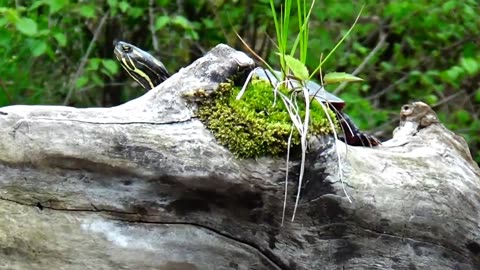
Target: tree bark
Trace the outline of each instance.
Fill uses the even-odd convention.
[[[289,166],[286,220],[282,223],[286,168],[286,160],[277,158],[237,159],[224,147],[218,144],[213,136],[195,116],[196,106],[183,97],[193,90],[215,91],[218,85],[239,71],[251,69],[254,62],[244,54],[220,44],[204,56],[141,97],[117,107],[79,109],[61,106],[13,106],[0,108],[0,243],[0,269],[411,269],[480,269],[480,170],[471,157],[465,141],[445,128],[426,104],[416,102],[402,108],[400,124],[392,139],[375,148],[350,147],[329,137],[311,139],[301,201],[294,221],[290,220],[295,199],[299,164],[295,154]]]

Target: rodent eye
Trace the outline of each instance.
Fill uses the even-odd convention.
[[[122,47],[124,51],[128,53],[129,52],[132,50],[131,46],[127,45],[123,45]]]

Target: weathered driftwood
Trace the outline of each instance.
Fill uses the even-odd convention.
[[[480,269],[480,170],[472,160],[465,142],[440,124],[432,110],[423,103],[415,103],[402,108],[402,122],[391,140],[376,148],[348,147],[337,141],[343,174],[343,185],[338,176],[337,157],[332,139],[311,142],[303,198],[294,222],[288,219],[281,225],[286,163],[281,159],[239,160],[217,143],[212,135],[195,116],[195,106],[185,101],[181,94],[201,88],[212,92],[220,82],[241,69],[249,68],[254,64],[246,55],[221,44],[208,54],[141,97],[118,107],[80,109],[58,106],[13,106],[0,108],[0,269],[408,269]],[[292,214],[298,162],[292,162],[286,215]],[[345,197],[344,187],[352,202]]]

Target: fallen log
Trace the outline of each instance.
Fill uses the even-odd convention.
[[[286,165],[285,159],[238,159],[224,147],[218,144],[213,136],[195,116],[196,106],[183,99],[183,94],[201,88],[208,92],[240,70],[253,68],[253,61],[244,54],[220,44],[202,57],[141,97],[117,107],[80,109],[61,106],[12,106],[0,108],[0,214],[1,237],[0,268],[5,269],[480,269],[480,170],[472,159],[465,141],[442,125],[431,108],[420,102],[405,105],[401,111],[401,121],[392,139],[375,148],[351,147],[328,137],[311,139],[301,202],[294,221],[282,221]],[[287,214],[292,214],[299,161],[292,159],[288,184]]]

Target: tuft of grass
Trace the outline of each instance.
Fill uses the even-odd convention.
[[[285,0],[279,15],[275,6],[275,0],[269,0],[276,31],[277,47],[281,71],[280,79],[275,73],[273,69],[265,60],[260,58],[243,40],[239,35],[239,38],[246,46],[276,77],[277,83],[271,85],[270,90],[277,94],[278,89],[286,85],[292,85],[293,80],[301,85],[295,89],[288,89],[294,92],[290,97],[282,93],[279,95],[283,103],[288,110],[291,121],[291,132],[297,132],[300,136],[301,158],[297,192],[295,204],[291,220],[294,220],[300,197],[301,188],[305,171],[305,166],[307,147],[307,138],[313,123],[310,122],[310,102],[306,102],[305,107],[304,114],[300,115],[296,107],[298,97],[315,102],[314,98],[310,99],[311,92],[317,89],[308,89],[306,86],[308,81],[319,71],[321,75],[322,66],[350,33],[357,22],[363,9],[363,6],[352,26],[342,38],[323,60],[321,56],[318,65],[311,74],[305,64],[307,59],[309,30],[309,19],[316,0],[312,0],[307,12],[307,0],[296,0],[298,24],[299,27],[296,38],[288,53],[289,44],[288,39],[290,31],[290,21],[293,4],[293,0]],[[332,73],[322,80],[321,85],[328,83],[334,83],[358,81],[362,79],[346,73]],[[336,117],[330,117],[327,106],[321,103],[319,103],[325,113],[324,114],[330,123],[335,139],[339,140],[335,128]],[[282,216],[282,225],[285,217],[288,180],[289,151],[288,150],[286,159],[287,163],[285,185],[285,195],[284,206]],[[342,167],[339,155],[337,150],[339,178],[343,185]],[[235,98],[239,99],[243,96],[249,80],[248,78],[239,95]],[[286,144],[294,142],[289,136]],[[351,201],[344,187],[344,192],[348,200]],[[254,71],[248,76],[250,77]]]
[[[276,103],[274,107],[275,97],[269,82],[259,79],[253,79],[242,99],[238,101],[235,97],[241,91],[240,87],[236,87],[231,83],[222,83],[218,92],[218,96],[200,103],[198,114],[200,120],[211,130],[218,141],[238,157],[243,158],[255,158],[263,156],[270,156],[277,157],[285,154],[289,148],[288,141],[291,131],[291,122],[289,113],[283,103]],[[320,103],[314,101],[310,107],[311,126],[309,135],[329,134],[333,132],[332,127],[329,123]],[[294,130],[291,141],[291,146],[300,146],[300,134]],[[298,109],[300,114],[303,118],[307,112],[305,102],[298,102]],[[289,91],[284,88],[279,88],[280,93],[288,95]],[[335,119],[333,111],[329,111],[331,118]],[[339,124],[336,122],[334,128],[338,128]]]

